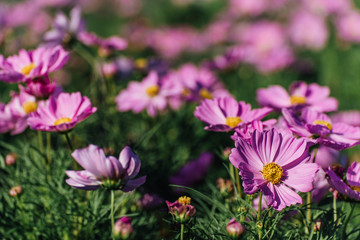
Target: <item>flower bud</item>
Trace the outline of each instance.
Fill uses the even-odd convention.
[[[316,220],[314,226],[314,232],[320,231],[321,225],[321,221],[320,220]]]
[[[9,166],[15,164],[17,159],[17,155],[14,153],[10,153],[6,155],[5,160],[6,165]]]
[[[169,211],[169,213],[173,215],[175,219],[178,223],[187,223],[196,212],[196,208],[191,205],[190,206],[191,200],[192,199],[186,196],[182,196],[184,197],[181,197],[176,201],[172,203],[166,201]]]
[[[133,229],[131,225],[131,218],[125,217],[121,217],[114,225],[114,230],[113,234],[116,239],[128,239],[133,232]]]
[[[230,195],[233,191],[233,189],[234,191],[232,181],[230,179],[226,179],[220,178],[218,179],[217,180],[217,185],[220,190],[220,193],[224,196]]]
[[[229,235],[230,236],[234,239],[237,239],[240,235],[244,234],[245,230],[244,226],[238,222],[235,221],[235,218],[232,218],[228,223],[226,227],[226,229]]]
[[[227,159],[231,153],[231,148],[228,147],[224,149],[223,154],[224,158]]]
[[[16,197],[20,194],[22,193],[22,187],[20,186],[15,186],[11,188],[9,192],[10,196],[15,197]]]

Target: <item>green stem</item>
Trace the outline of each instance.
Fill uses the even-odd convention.
[[[230,162],[229,165],[229,169],[230,177],[233,181],[234,177],[234,167]]]
[[[351,204],[351,209],[349,214],[346,218],[345,223],[344,221],[344,226],[342,232],[342,239],[345,240],[346,240],[346,228],[349,221],[352,215],[353,211],[355,208],[355,204]]]
[[[114,190],[111,190],[111,217],[112,233],[112,239],[115,240],[114,231],[114,197],[115,193],[114,195]]]
[[[262,199],[262,194],[264,193],[260,192],[259,198],[258,211],[257,218],[257,222],[260,222],[261,215]],[[259,228],[258,229],[259,240],[261,240],[262,236],[262,230],[263,229]]]
[[[51,134],[49,131],[47,134],[46,132],[47,140],[47,157],[49,166],[51,166],[52,162],[51,151]]]
[[[311,204],[311,192],[308,192],[307,195],[307,221],[309,226],[311,226],[312,219]],[[315,163],[316,158],[318,150],[318,145],[316,145],[314,149],[314,154],[313,161],[311,162]]]
[[[337,224],[337,203],[336,198],[333,194],[333,220],[336,228]],[[336,240],[336,231],[334,234],[334,239]]]
[[[46,167],[46,164],[44,154],[44,148],[43,141],[42,132],[40,131],[38,131],[38,139],[39,149],[42,156],[41,155],[42,162],[44,167]]]
[[[181,233],[180,239],[183,240],[184,238],[183,239],[184,231],[184,225],[182,222],[181,227],[181,231],[180,235]]]
[[[236,177],[236,185],[240,200],[242,197],[241,188],[240,179],[239,170],[237,169],[235,169]]]
[[[72,150],[70,151],[74,151],[74,149],[69,136],[68,132],[65,132],[65,137],[70,149]]]

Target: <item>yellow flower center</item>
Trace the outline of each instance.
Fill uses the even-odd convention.
[[[203,88],[201,90],[200,88],[199,95],[202,99],[213,99],[213,96],[207,89]]]
[[[322,120],[317,120],[313,122],[313,124],[322,125],[326,127],[330,130],[332,130],[332,126],[329,122]]]
[[[291,105],[296,105],[305,104],[306,102],[306,98],[302,96],[291,96],[290,99]]]
[[[159,86],[157,85],[153,85],[155,86],[151,86],[147,88],[146,89],[146,93],[149,95],[147,96],[154,97],[157,95],[158,95],[159,91]]]
[[[30,73],[36,66],[34,63],[30,63],[30,64],[26,66],[21,69],[21,73],[25,75],[29,75]]]
[[[140,69],[142,69],[146,68],[148,63],[147,59],[143,58],[140,58],[135,61],[135,66]]]
[[[277,184],[281,182],[281,179],[283,175],[283,169],[277,164],[272,162],[270,163],[265,164],[261,172],[262,172],[264,179],[274,184]]]
[[[183,197],[179,197],[178,202],[181,204],[186,205],[190,205],[191,202],[191,198],[186,196],[181,196]]]
[[[62,124],[71,122],[71,119],[67,117],[61,117],[63,118],[59,118],[59,119],[55,121],[54,125],[56,126]]]
[[[351,189],[355,191],[360,192],[360,187],[356,186],[351,186]]]
[[[188,96],[192,93],[191,92],[188,88],[184,88],[186,89],[183,89],[182,94],[184,96]]]
[[[242,119],[239,117],[227,117],[226,120],[225,124],[232,128],[236,127],[238,124],[242,122]]]
[[[32,112],[36,111],[37,107],[37,103],[32,101],[28,101],[26,102],[22,105],[22,107],[23,109],[26,114],[28,114]]]

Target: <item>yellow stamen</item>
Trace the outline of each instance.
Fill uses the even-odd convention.
[[[26,102],[22,105],[22,107],[23,109],[26,114],[28,114],[32,112],[35,112],[37,108],[37,103],[32,101],[28,101]]]
[[[236,127],[238,124],[242,122],[242,119],[239,117],[227,117],[226,120],[225,124],[232,128]]]
[[[141,69],[143,69],[147,67],[148,63],[147,59],[143,58],[138,58],[140,59],[135,60],[135,67]]]
[[[184,90],[183,88],[182,95],[184,96],[188,96],[192,93],[191,92],[189,89],[185,88]]]
[[[356,186],[351,186],[351,189],[355,191],[360,192],[360,187]]]
[[[68,123],[71,122],[71,119],[67,117],[61,117],[63,118],[59,118],[59,119],[55,121],[54,125],[56,126],[64,123]]]
[[[329,122],[322,120],[317,120],[313,122],[313,124],[322,125],[326,127],[330,130],[332,130],[332,124],[329,123]]]
[[[183,197],[179,197],[178,202],[181,204],[186,205],[190,205],[191,202],[191,198],[186,196],[181,196]]]
[[[277,164],[272,162],[270,163],[265,164],[261,172],[262,172],[264,179],[274,184],[279,184],[283,175],[283,169]]]
[[[146,89],[146,93],[151,97],[156,97],[154,96],[158,95],[159,91],[159,87],[158,85],[155,85],[151,86],[147,88]]]
[[[291,96],[290,99],[291,105],[296,105],[305,104],[306,102],[306,98],[302,96]]]
[[[34,63],[30,63],[30,64],[26,66],[21,69],[21,73],[25,75],[29,75],[30,73],[36,66]]]
[[[201,90],[200,88],[199,95],[202,99],[213,99],[213,96],[207,89],[203,88]]]

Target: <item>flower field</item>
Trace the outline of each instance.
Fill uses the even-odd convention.
[[[360,239],[360,80],[360,4],[351,0],[152,0],[37,0],[5,1],[0,2],[0,239],[36,239],[191,240],[271,239],[352,240]]]

